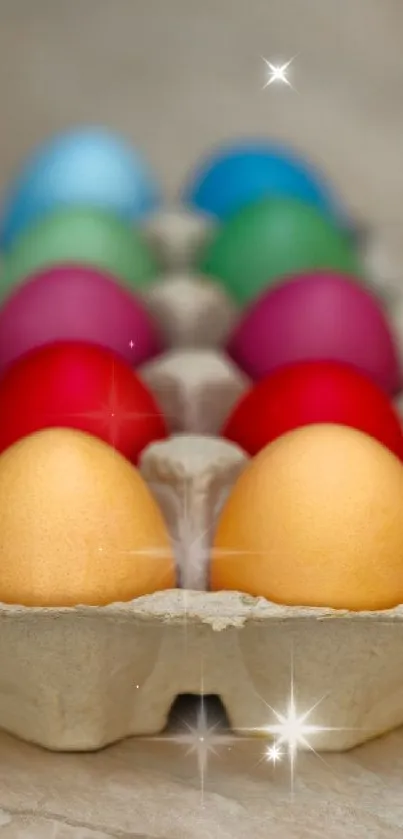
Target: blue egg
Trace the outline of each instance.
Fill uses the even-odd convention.
[[[185,189],[184,202],[198,210],[223,220],[227,218],[245,205],[269,196],[295,198],[310,204],[339,221],[343,220],[343,212],[324,179],[306,162],[298,157],[290,148],[263,141],[239,142],[223,147],[204,162],[198,169]]]
[[[22,231],[45,214],[64,207],[81,206],[113,212],[126,220],[133,221],[143,217],[152,211],[159,203],[159,194],[154,178],[142,156],[121,137],[105,129],[85,127],[70,130],[52,139],[38,148],[27,160],[10,190],[3,207],[2,219],[0,223],[0,246],[7,250]]]

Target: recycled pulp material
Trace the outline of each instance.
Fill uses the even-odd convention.
[[[170,351],[141,368],[140,372],[143,379],[155,395],[165,414],[171,434],[180,431],[207,434],[218,433],[225,419],[236,403],[248,388],[249,380],[224,353],[210,349],[185,349]]]
[[[156,214],[149,219],[145,225],[144,232],[147,241],[157,255],[165,271],[180,271],[191,266],[198,251],[208,240],[213,233],[216,225],[213,219],[202,214],[198,214],[181,207],[172,207]]]
[[[238,317],[238,310],[222,287],[208,278],[193,274],[189,271],[169,274],[159,283],[154,284],[145,294],[145,301],[150,312],[157,322],[170,348],[209,348],[223,346]]]
[[[173,701],[180,694],[220,695],[233,730],[251,736],[276,721],[269,707],[286,714],[290,698],[292,670],[296,705],[304,713],[317,703],[309,722],[326,728],[309,741],[318,750],[344,750],[403,723],[403,682],[398,666],[403,648],[403,608],[384,613],[351,614],[329,610],[280,607],[236,593],[182,592],[178,590],[141,598],[129,604],[114,604],[103,608],[79,607],[72,609],[30,609],[3,607],[0,640],[0,718],[2,727],[9,732],[53,750],[95,750],[130,735],[152,735],[163,731]]]
[[[99,608],[82,606],[60,609],[0,606],[0,728],[52,750],[95,750],[130,735],[150,736],[162,731],[177,695],[207,693],[219,696],[234,730],[244,735],[263,736],[265,727],[277,721],[272,709],[286,714],[293,685],[296,706],[302,713],[313,709],[308,723],[320,727],[309,742],[319,750],[344,750],[403,723],[403,680],[398,665],[403,651],[403,606],[386,612],[363,613],[279,606],[238,593],[207,593],[208,563],[215,520],[228,491],[248,459],[238,447],[214,437],[222,419],[249,384],[243,375],[228,361],[222,351],[210,345],[190,350],[181,345],[142,371],[167,410],[173,431],[187,432],[146,449],[141,460],[141,471],[160,503],[173,539],[180,581],[184,588],[141,598],[133,602]],[[175,284],[168,304],[175,309]],[[184,336],[185,328],[178,318],[176,329]],[[177,311],[187,312],[177,299]]]

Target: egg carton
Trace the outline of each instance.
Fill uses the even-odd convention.
[[[140,470],[160,504],[174,544],[179,588],[104,607],[48,608],[0,607],[0,727],[21,738],[56,751],[93,751],[132,735],[150,737],[163,731],[175,699],[182,694],[219,696],[233,730],[247,736],[268,736],[267,727],[278,721],[275,713],[286,714],[292,693],[298,710],[311,713],[307,722],[318,728],[309,741],[318,750],[345,750],[403,723],[403,678],[397,665],[403,652],[403,607],[384,612],[356,613],[331,609],[284,607],[235,592],[209,593],[209,564],[214,527],[222,505],[248,459],[238,447],[216,436],[223,420],[250,382],[226,357],[223,348],[229,330],[238,314],[224,292],[209,279],[196,276],[192,269],[193,250],[209,232],[202,220],[171,215],[153,221],[154,246],[164,255],[167,271],[160,284],[146,294],[146,303],[163,326],[171,349],[161,358],[146,365],[141,372],[166,411],[172,437],[149,447],[141,457]],[[389,303],[394,300],[398,282],[375,272],[375,283]]]

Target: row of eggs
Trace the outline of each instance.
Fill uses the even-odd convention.
[[[10,188],[4,206],[0,234],[0,246],[7,255],[2,274],[1,288],[3,296],[23,277],[38,270],[51,262],[76,262],[96,264],[135,289],[149,282],[158,273],[158,265],[142,240],[133,229],[133,221],[140,222],[156,209],[160,200],[157,186],[146,161],[121,138],[104,129],[74,129],[44,144],[30,157]],[[249,301],[272,279],[291,272],[325,267],[360,274],[361,268],[355,254],[351,233],[324,179],[290,150],[263,141],[259,143],[234,143],[212,155],[192,176],[182,196],[185,205],[225,223],[198,254],[197,263],[201,271],[220,278],[239,302]]]
[[[352,238],[314,208],[294,199],[269,197],[244,208],[212,232],[194,257],[195,269],[202,274],[216,278],[239,305],[247,304],[271,283],[281,277],[299,271],[308,271],[324,268],[360,276],[363,272]],[[122,283],[135,291],[142,289],[158,277],[160,269],[158,261],[149,248],[141,231],[110,213],[98,209],[73,207],[51,212],[17,236],[9,250],[5,252],[1,284],[1,294],[4,298],[24,277],[52,263],[73,261],[85,264],[94,264],[117,277]]]
[[[370,291],[350,277],[329,271],[294,275],[266,290],[239,318],[227,339],[225,350],[241,369],[254,380],[259,380],[278,367],[295,361],[329,359],[351,364],[366,373],[392,396],[401,390],[401,367],[395,337],[380,303]],[[113,277],[95,268],[76,264],[52,266],[36,274],[28,276],[0,306],[0,372],[29,350],[56,340],[87,340],[109,347],[134,367],[141,365],[161,352],[164,347],[163,326],[147,308],[147,302],[120,286]]]
[[[321,606],[354,610],[389,609],[403,601],[403,468],[398,458],[370,436],[352,428],[327,423],[302,427],[279,437],[249,461],[234,484],[218,518],[211,551],[208,587],[213,591],[229,590],[240,591],[288,605]],[[25,437],[6,450],[0,458],[0,596],[3,603],[36,606],[106,605],[177,586],[174,550],[162,512],[139,471],[105,442],[76,430],[53,427]]]
[[[95,208],[103,210],[131,223],[155,211],[161,202],[161,196],[154,176],[147,161],[120,136],[103,128],[85,127],[71,129],[43,144],[30,155],[11,185],[5,202],[0,240],[2,250],[9,250],[18,236],[50,212],[68,207]],[[323,178],[305,161],[299,158],[293,150],[263,140],[258,142],[233,142],[214,153],[204,161],[192,175],[181,196],[182,202],[198,211],[224,220],[247,205],[266,197],[292,197],[320,210],[324,215],[342,226],[347,226],[347,221]]]
[[[137,158],[131,180],[127,168],[111,167],[117,140],[86,132],[59,140],[28,163],[11,198],[3,229],[5,261],[1,284],[3,304],[0,314],[0,364],[6,372],[0,384],[2,423],[0,486],[14,486],[0,525],[4,538],[0,598],[29,605],[67,605],[124,600],[175,584],[173,559],[162,517],[139,474],[122,458],[95,437],[101,437],[135,462],[145,444],[166,434],[164,420],[151,394],[123,361],[138,364],[162,349],[157,332],[134,293],[157,278],[158,267],[142,238],[128,223],[155,207],[157,193]],[[319,604],[321,590],[327,605],[382,609],[397,602],[399,565],[372,601],[373,577],[368,588],[351,589],[352,576],[364,573],[357,559],[357,529],[367,514],[364,484],[355,487],[358,514],[352,531],[343,527],[347,506],[333,505],[333,518],[322,519],[325,463],[343,451],[352,454],[350,466],[340,478],[340,499],[351,490],[351,465],[361,450],[367,478],[381,476],[398,490],[399,461],[373,438],[401,456],[401,428],[383,389],[392,395],[400,389],[400,371],[392,336],[378,301],[350,275],[362,275],[348,227],[323,185],[288,156],[255,147],[240,153],[228,152],[197,177],[188,201],[226,221],[198,257],[197,267],[219,279],[240,305],[249,304],[228,344],[228,352],[254,379],[263,379],[238,406],[222,432],[252,454],[261,451],[233,489],[218,526],[211,570],[211,588],[236,588],[283,602]],[[354,535],[340,575],[340,555],[331,587],[323,585],[323,566],[297,563],[297,555],[303,556],[304,524],[308,558],[319,554],[314,538],[321,536],[325,554],[337,532]],[[290,526],[278,510],[276,487],[283,512],[297,509],[303,497],[305,513],[293,530],[294,549],[280,541]],[[126,417],[135,414],[135,439],[110,420],[110,407],[123,398]],[[292,462],[296,452],[301,476],[284,488],[284,476]],[[271,498],[279,532],[267,514],[266,496]],[[306,273],[276,285],[275,280],[296,270]],[[305,428],[283,436],[285,432],[314,422],[315,437]],[[315,509],[320,526],[306,531]],[[65,424],[95,436],[53,427]],[[272,566],[284,552],[283,572]],[[393,547],[399,546],[400,531],[396,524]],[[51,544],[62,546],[52,560]],[[297,452],[301,444],[308,454],[304,460]],[[30,437],[34,429],[53,428]],[[97,409],[102,400],[109,412]],[[118,511],[113,524],[110,510]],[[353,428],[328,425],[336,422]]]
[[[400,602],[403,595],[403,517],[399,513],[403,505],[402,432],[386,393],[351,367],[333,362],[313,362],[284,367],[252,388],[236,407],[222,434],[257,452],[234,485],[219,519],[212,549],[209,578],[211,590],[234,589],[265,597],[280,603],[359,609],[387,608]],[[10,369],[4,409],[19,403],[20,411],[2,427],[16,441],[0,455],[0,595],[3,602],[42,606],[100,605],[124,600],[174,586],[177,582],[172,548],[160,509],[138,472],[122,454],[132,453],[133,441],[142,448],[149,439],[167,436],[164,420],[146,388],[126,364],[107,351],[91,345],[66,343],[47,347],[31,354]],[[32,424],[43,431],[32,434]]]
[[[142,371],[134,372],[129,364],[108,347],[98,345],[87,341],[54,341],[32,350],[10,365],[0,378],[0,453],[24,436],[49,427],[71,427],[99,437],[135,464],[146,446],[168,436],[172,418],[164,415],[158,399],[142,380]],[[274,371],[249,387],[232,408],[219,431],[220,435],[238,445],[249,455],[253,456],[278,437],[301,426],[328,422],[346,425],[371,435],[403,460],[403,437],[400,419],[392,400],[377,383],[351,365],[336,361],[297,361],[279,366]]]

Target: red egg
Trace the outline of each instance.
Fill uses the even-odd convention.
[[[348,365],[335,362],[313,361],[298,363],[280,368],[255,385],[244,395],[227,420],[222,431],[223,436],[239,445],[252,456],[272,441],[285,433],[305,425],[329,423],[353,427],[373,437],[395,453],[399,458],[403,459],[403,434],[399,418],[391,402],[382,389],[366,376]]]
[[[97,437],[109,444],[130,460],[136,462],[142,450],[152,441],[167,437],[167,429],[163,415],[153,395],[125,361],[110,350],[80,342],[58,342],[29,352],[9,367],[0,380],[0,452],[21,438],[39,430],[52,427],[64,427],[77,429]]]

